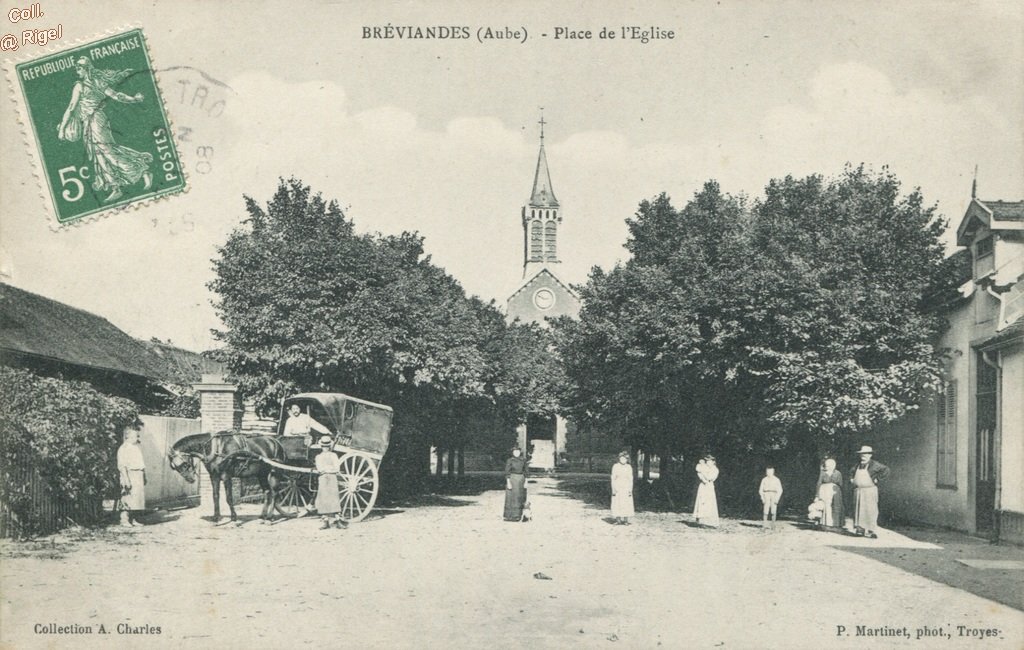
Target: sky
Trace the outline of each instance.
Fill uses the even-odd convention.
[[[3,281],[103,316],[135,337],[159,338],[196,351],[216,345],[209,331],[220,326],[207,285],[217,248],[245,216],[243,196],[268,201],[281,178],[296,177],[341,204],[360,232],[422,233],[427,252],[471,293],[502,305],[523,279],[521,208],[529,198],[537,156],[540,107],[546,121],[546,149],[554,191],[562,205],[559,276],[572,283],[584,282],[592,266],[608,267],[625,258],[626,222],[640,201],[666,191],[680,207],[708,179],[717,179],[725,191],[757,197],[770,179],[788,175],[839,174],[847,162],[892,170],[908,192],[916,187],[955,227],[968,204],[975,165],[980,199],[1024,200],[1024,5],[1018,2],[650,2],[639,8],[621,3],[475,2],[158,2],[41,3],[44,13],[31,27],[62,26],[63,39],[47,47],[23,46],[12,58],[30,58],[128,26],[142,26],[188,174],[189,192],[57,231],[52,230],[14,102],[0,101],[0,273]],[[465,25],[473,37],[461,40],[366,39],[364,27]],[[621,38],[623,25],[673,32],[675,37],[642,42]],[[526,31],[526,42],[475,40],[482,27]],[[592,39],[553,39],[558,28],[592,31]],[[603,26],[620,33],[615,41],[597,38]],[[3,93],[15,93],[8,77]]]

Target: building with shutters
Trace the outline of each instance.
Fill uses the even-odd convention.
[[[950,325],[938,346],[949,351],[942,388],[917,410],[880,433],[877,458],[892,467],[892,475],[882,490],[882,511],[901,519],[956,529],[996,539],[1024,543],[1024,317],[1024,201],[989,201],[976,198],[975,192],[957,231],[958,250],[951,261],[960,262],[963,282],[950,300],[939,301]]]

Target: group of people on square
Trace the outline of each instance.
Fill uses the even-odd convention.
[[[873,459],[873,448],[863,445],[857,452],[860,460],[848,474],[853,493],[853,534],[877,539],[878,519],[878,486],[890,473],[889,467]],[[834,458],[828,457],[822,463],[816,485],[814,499],[808,510],[808,517],[824,530],[845,530],[844,486],[843,477]],[[694,468],[699,481],[693,511],[694,522],[703,527],[718,527],[720,522],[715,484],[720,474],[715,457],[709,454],[701,458]],[[610,524],[627,525],[635,512],[633,497],[634,477],[629,450],[623,450],[610,472],[611,510]],[[505,465],[506,489],[504,515],[505,521],[521,521],[526,497],[525,485],[528,463],[517,445]],[[777,521],[779,505],[784,491],[781,479],[776,475],[774,466],[768,465],[758,487],[758,495],[762,504],[762,524],[773,529]]]

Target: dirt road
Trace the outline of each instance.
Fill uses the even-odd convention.
[[[502,522],[500,490],[463,497],[439,497],[423,506],[379,510],[380,516],[342,530],[319,530],[315,517],[261,525],[256,506],[242,506],[244,524],[215,526],[203,518],[208,507],[179,512],[141,530],[64,533],[43,544],[6,545],[2,562],[0,637],[3,647],[123,647],[158,646],[282,648],[299,646],[398,648],[567,648],[822,648],[1021,648],[1024,644],[1023,612],[939,583],[869,556],[879,548],[925,551],[930,546],[890,531],[873,541],[781,525],[774,533],[760,529],[760,522],[726,520],[718,531],[694,528],[689,515],[641,512],[630,527],[609,525],[606,510],[590,505],[553,479],[540,479],[529,486],[535,521],[523,524]]]

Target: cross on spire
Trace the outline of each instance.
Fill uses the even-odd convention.
[[[546,122],[544,118],[543,113],[544,108],[540,106],[541,116],[539,121],[540,127],[540,138],[542,145],[544,138],[544,127],[547,122]]]

